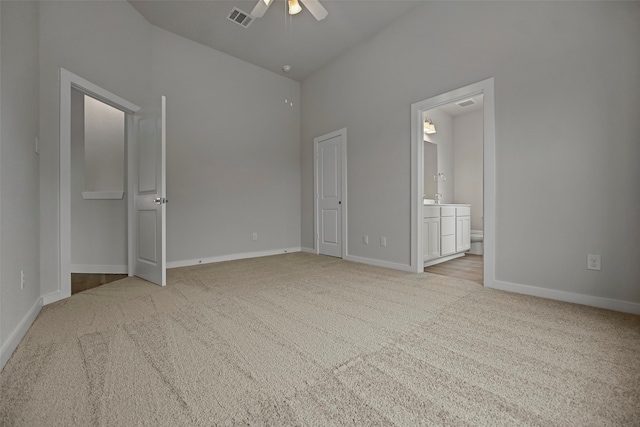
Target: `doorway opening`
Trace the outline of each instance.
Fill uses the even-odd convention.
[[[493,78],[460,88],[414,104],[411,108],[412,119],[412,197],[411,222],[412,270],[418,273],[424,271],[425,264],[436,264],[435,258],[457,259],[465,253],[460,247],[466,248],[471,246],[471,213],[467,214],[469,208],[473,213],[475,203],[476,216],[475,226],[482,224],[483,238],[482,283],[491,288],[495,280],[495,130],[494,83]],[[449,160],[444,159],[442,165],[436,164],[436,172],[425,171],[425,118],[434,122],[437,136],[438,129],[436,117],[441,120],[443,130],[447,128],[453,129],[453,120],[440,115],[452,103],[466,104],[470,99],[482,102],[482,178],[482,195],[479,201],[468,195],[464,196],[469,207],[456,205],[455,184],[455,172],[453,166],[453,146],[450,147]],[[426,179],[435,181],[435,195],[427,194]],[[455,204],[443,211],[438,208],[439,204]],[[447,157],[447,154],[438,152],[436,158]],[[447,248],[443,251],[440,246],[443,242]],[[461,179],[477,179],[469,176]],[[449,230],[441,229],[441,224]]]
[[[72,229],[71,225],[72,205],[72,133],[74,129],[72,125],[72,97],[75,92],[77,97],[86,95],[124,113],[124,128],[126,153],[124,153],[126,176],[132,176],[131,171],[133,164],[129,159],[133,159],[133,115],[141,108],[64,69],[60,69],[60,171],[59,208],[60,270],[58,292],[47,295],[42,303],[46,304],[71,296],[71,276],[72,266],[71,245]],[[132,180],[126,180],[126,189],[119,190],[125,194],[119,195],[123,200],[124,208],[127,213],[126,228],[127,255],[126,270],[127,275],[133,275],[132,249],[133,243],[133,217],[131,213],[132,205]],[[87,191],[86,197],[116,197],[109,191]]]
[[[127,201],[124,196],[127,179],[125,118],[126,113],[89,96],[72,87],[71,102],[71,294],[90,289],[126,277],[128,272]]]
[[[423,111],[423,119],[425,123],[424,146],[424,191],[423,226],[431,229],[423,229],[424,235],[423,244],[426,248],[424,255],[425,272],[466,279],[482,284],[483,279],[483,120],[484,94],[474,96]],[[448,206],[442,210],[442,215],[435,215],[440,207]],[[445,209],[451,216],[446,216]],[[427,215],[429,207],[431,214]]]

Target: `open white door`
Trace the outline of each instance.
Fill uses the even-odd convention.
[[[166,165],[165,161],[166,147],[166,99],[163,95],[156,105],[145,107],[135,114],[135,126],[137,146],[136,160],[137,164],[134,191],[135,216],[134,220],[135,238],[135,275],[156,284],[166,286],[166,225],[165,221],[166,211]]]

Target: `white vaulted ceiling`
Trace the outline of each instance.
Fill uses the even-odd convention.
[[[262,18],[256,18],[246,29],[226,18],[235,6],[249,15],[258,0],[219,1],[215,0],[201,1],[181,0],[175,1],[155,0],[129,1],[147,21],[156,26],[274,72],[281,74],[283,65],[292,65],[292,72],[287,75],[299,82],[351,48],[371,37],[425,1],[383,0],[321,0],[329,15],[322,21],[316,21],[303,5],[303,12],[289,18],[286,12],[286,0],[275,0]]]

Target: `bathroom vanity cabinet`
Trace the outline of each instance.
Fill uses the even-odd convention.
[[[453,259],[459,257],[464,256],[464,252],[470,249],[470,205],[456,204],[449,204],[445,205],[423,205],[423,247],[424,267],[429,266]]]

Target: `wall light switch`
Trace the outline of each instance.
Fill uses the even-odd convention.
[[[369,243],[369,239],[368,235],[363,235],[363,244],[368,245]]]
[[[382,247],[386,247],[387,246],[387,242],[386,237],[381,237],[380,240],[380,244]]]

